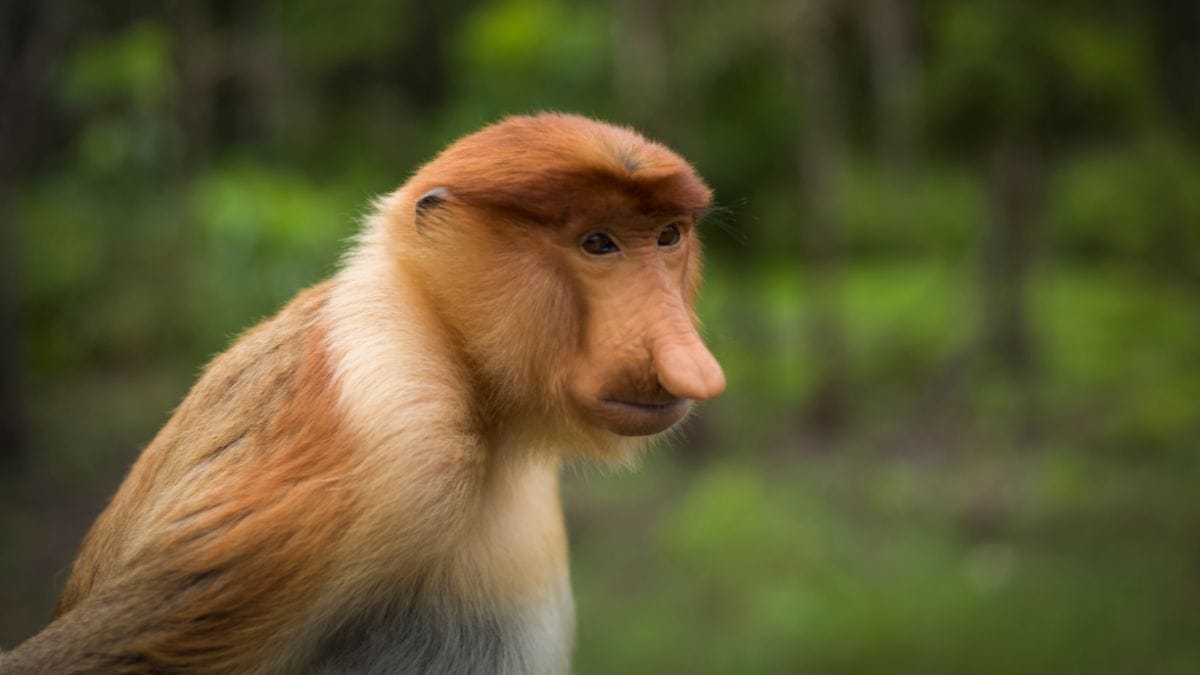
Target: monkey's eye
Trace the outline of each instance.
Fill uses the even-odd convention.
[[[619,248],[609,235],[601,232],[591,232],[583,240],[581,244],[582,249],[586,252],[593,255],[605,255],[618,252]]]
[[[676,245],[681,240],[681,235],[678,225],[672,224],[662,229],[659,234],[657,241],[658,245],[664,247],[668,247]]]

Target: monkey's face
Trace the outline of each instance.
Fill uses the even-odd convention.
[[[711,204],[711,192],[683,158],[629,130],[570,115],[548,114],[508,119],[458,141],[419,171],[393,202],[397,231],[408,243],[396,249],[405,252],[462,352],[464,365],[491,418],[512,420],[514,412],[541,433],[549,419],[562,420],[574,438],[602,453],[611,439],[605,435],[642,436],[661,433],[685,417],[693,402],[714,397],[724,389],[724,374],[698,335],[693,305],[700,279],[700,245],[695,232],[696,216]]]
[[[489,402],[523,410],[543,420],[545,413],[561,411],[577,424],[623,436],[646,436],[661,433],[684,418],[694,402],[717,397],[725,387],[724,373],[699,336],[693,307],[700,280],[700,248],[693,215],[662,216],[618,207],[599,217],[594,210],[553,227],[455,203],[452,191],[444,191],[420,218],[423,222],[415,249],[423,252],[420,265],[440,313],[454,329]]]
[[[723,391],[725,382],[722,370],[697,333],[693,304],[699,280],[699,245],[692,217],[629,216],[607,222],[577,223],[557,235],[576,299],[576,311],[580,312],[578,350],[567,372],[566,392],[570,406],[586,423],[626,437],[658,434],[683,419],[694,401],[711,399]]]

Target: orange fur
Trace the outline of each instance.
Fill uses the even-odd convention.
[[[557,475],[561,458],[579,454],[622,462],[642,443],[636,436],[660,433],[684,416],[691,400],[711,398],[724,386],[720,370],[698,338],[692,306],[701,274],[696,221],[710,199],[709,190],[678,155],[631,132],[574,116],[545,115],[509,119],[457,142],[381,202],[338,276],[303,293],[275,317],[249,332],[213,363],[138,461],[85,540],[52,624],[0,663],[0,672],[266,672],[386,670],[408,672],[562,672],[567,670],[573,624]],[[580,249],[581,239],[598,230],[620,244],[620,254],[597,256]]]

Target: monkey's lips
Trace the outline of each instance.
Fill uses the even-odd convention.
[[[660,433],[683,419],[691,405],[691,400],[678,398],[659,401],[647,401],[625,400],[614,398],[603,398],[592,408],[592,413],[600,425],[617,434],[627,436],[642,436]]]

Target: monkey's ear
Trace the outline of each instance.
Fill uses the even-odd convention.
[[[446,188],[442,187],[438,187],[427,192],[418,199],[415,206],[418,217],[423,215],[445,203],[450,194]]]
[[[446,204],[451,193],[445,187],[439,187],[428,191],[417,200],[415,206],[416,223],[418,232],[425,234],[424,229],[424,219],[437,209]]]

